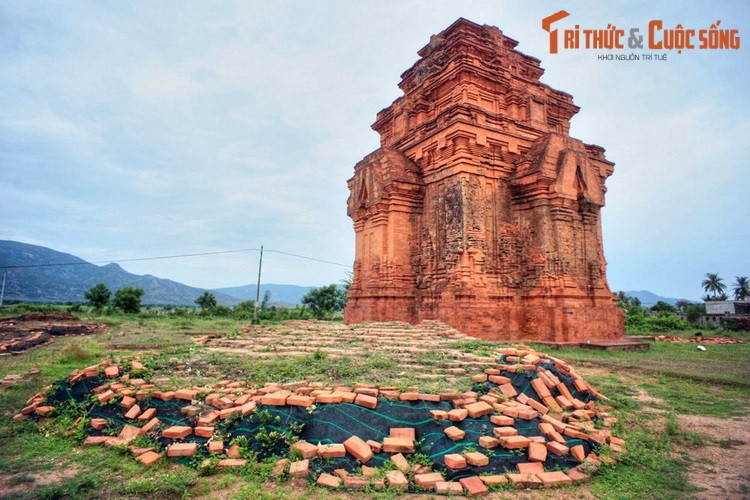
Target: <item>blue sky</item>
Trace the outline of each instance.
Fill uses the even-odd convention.
[[[42,245],[96,261],[260,247],[345,263],[353,262],[354,232],[346,215],[347,181],[357,161],[378,147],[378,135],[370,129],[377,112],[399,96],[399,75],[417,60],[417,51],[458,17],[496,26],[519,43],[518,50],[542,60],[543,82],[571,94],[582,109],[572,121],[572,136],[604,147],[616,168],[607,185],[607,205],[601,213],[611,289],[647,289],[664,296],[700,298],[703,273],[718,272],[728,282],[750,274],[750,211],[748,169],[750,126],[750,5],[745,1],[708,2],[630,1],[594,2],[494,1],[145,1],[49,2],[1,0],[0,13],[0,238]],[[599,61],[595,50],[550,52],[541,19],[563,8],[581,28],[639,27],[643,33],[652,18],[701,30],[720,19],[722,28],[740,29],[741,50],[642,51],[667,55],[667,61]],[[253,283],[257,270],[257,251],[224,255],[122,263],[130,272],[155,275],[206,288]],[[274,254],[264,256],[264,282],[322,285],[345,278],[345,268]]]

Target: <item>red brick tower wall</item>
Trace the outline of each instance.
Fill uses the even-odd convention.
[[[356,242],[354,276],[345,313],[346,323],[398,320],[415,323],[425,319],[438,319],[470,335],[488,339],[567,342],[621,338],[624,333],[624,320],[606,281],[599,209],[604,206],[605,180],[613,173],[613,164],[605,159],[603,149],[569,137],[569,121],[579,110],[570,96],[541,83],[540,61],[513,49],[518,43],[495,28],[459,19],[418,52],[422,58],[401,76],[404,95],[378,114],[373,128],[381,135],[381,147],[358,163],[349,184],[348,214],[354,222]]]

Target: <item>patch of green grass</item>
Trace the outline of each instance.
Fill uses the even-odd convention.
[[[609,368],[634,370],[639,372],[666,375],[677,378],[745,387],[750,388],[750,343],[725,345],[707,345],[707,351],[700,351],[696,349],[697,344],[691,343],[650,342],[650,348],[646,351],[607,351],[577,348],[563,348],[550,353],[573,363],[590,363]],[[542,351],[546,349],[542,346],[538,346]]]
[[[673,411],[680,414],[703,415],[723,418],[742,414],[748,407],[750,399],[750,389],[730,386],[715,386],[711,384],[701,384],[691,380],[660,375],[641,383],[640,386],[646,390],[653,396],[665,400]]]
[[[182,498],[191,486],[196,481],[197,473],[192,469],[186,467],[178,472],[169,472],[157,475],[139,475],[128,481],[123,485],[122,492],[129,495],[133,495],[146,496],[154,498]]]
[[[466,353],[476,353],[478,351],[490,352],[500,347],[502,345],[497,343],[488,341],[480,340],[466,340],[453,342],[446,345],[447,348],[459,350]]]

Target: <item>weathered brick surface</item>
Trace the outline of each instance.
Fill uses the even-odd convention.
[[[455,426],[452,426],[445,429],[444,428],[444,432],[448,438],[454,441],[462,440],[466,435],[465,431],[464,431],[459,428]]]
[[[141,409],[139,405],[135,404],[133,404],[126,413],[125,412],[124,418],[129,419],[136,419],[141,413]]]
[[[355,397],[354,404],[355,404],[371,409],[377,408],[377,397],[364,394],[360,394]]]
[[[577,461],[582,462],[585,460],[585,450],[583,446],[584,445],[576,445],[570,448],[570,453]]]
[[[419,488],[427,490],[433,490],[437,482],[445,481],[440,473],[434,472],[433,473],[415,474],[414,478],[414,482]]]
[[[383,439],[383,451],[387,453],[413,453],[415,450],[414,441],[410,439],[406,438],[387,437]]]
[[[493,475],[479,476],[482,481],[488,488],[493,487],[500,486],[507,483],[508,479],[506,475],[499,474]]]
[[[303,478],[308,476],[310,471],[310,461],[307,459],[293,462],[289,465],[289,473],[290,477],[294,477]]]
[[[197,451],[198,447],[197,443],[176,443],[169,446],[167,450],[167,456],[172,457],[177,457],[190,456],[194,455]]]
[[[217,467],[239,467],[244,466],[248,463],[248,459],[236,458],[229,458],[225,459],[218,460]]]
[[[553,471],[551,472],[545,472],[537,474],[537,476],[541,481],[546,489],[547,488],[565,485],[572,484],[573,480],[562,471]]]
[[[346,449],[344,445],[339,443],[333,444],[318,444],[318,454],[321,458],[325,459],[334,458],[342,458],[346,456]]]
[[[464,452],[464,457],[469,465],[480,467],[487,466],[489,463],[489,457],[479,452]]]
[[[459,481],[465,490],[468,497],[484,496],[490,492],[485,484],[479,476],[469,476],[471,477],[461,478]]]
[[[193,428],[186,426],[172,426],[162,431],[162,437],[172,439],[182,439],[192,434],[193,434]]]
[[[338,477],[327,473],[323,473],[317,478],[316,484],[322,486],[330,488],[336,488],[340,487],[341,483],[341,479]]]
[[[435,484],[435,492],[439,494],[448,495],[461,495],[463,492],[463,487],[460,483],[451,481],[440,481]]]
[[[528,447],[530,442],[529,439],[523,436],[508,436],[500,438],[500,444],[504,447],[508,449],[519,449]]]
[[[298,451],[304,459],[308,459],[314,457],[318,452],[318,446],[307,442],[308,441],[301,440],[294,443],[289,448],[294,451]]]
[[[92,418],[89,422],[92,428],[97,430],[101,430],[107,427],[108,423],[107,419],[101,418]]]
[[[150,420],[142,427],[141,428],[141,433],[145,434],[153,430],[160,424],[160,420],[155,417]]]
[[[400,453],[391,456],[389,460],[394,464],[399,471],[403,472],[407,472],[410,470],[410,466],[406,458]]]
[[[154,451],[148,451],[144,453],[137,456],[136,460],[146,466],[149,466],[159,461],[163,458],[161,454]]]
[[[416,440],[416,430],[410,427],[408,428],[389,428],[389,437],[396,438],[402,438],[407,440],[412,441]]]
[[[464,407],[467,411],[470,418],[479,418],[482,416],[490,414],[494,411],[491,405],[483,401],[471,404]]]
[[[514,485],[518,487],[537,487],[542,485],[541,480],[537,476],[533,474],[513,473],[509,473],[507,476],[509,481]]]
[[[157,414],[157,410],[154,408],[149,408],[145,410],[136,418],[141,421],[146,421],[150,420]]]
[[[386,474],[386,479],[388,486],[394,489],[406,491],[409,485],[406,477],[401,470],[397,470],[393,471],[388,471]]]
[[[446,467],[453,469],[461,469],[467,467],[467,461],[462,455],[458,454],[447,454],[443,457]]]
[[[132,441],[138,437],[143,432],[140,428],[127,424],[122,428],[122,429],[118,436],[121,439],[128,443]]]
[[[199,437],[209,438],[213,437],[214,429],[215,428],[211,427],[197,426],[199,427],[195,427],[194,431],[195,435]]]
[[[440,320],[466,333],[486,339],[530,338],[535,340],[564,342],[620,338],[624,335],[624,313],[615,305],[607,282],[600,219],[606,189],[604,183],[615,169],[598,146],[587,145],[569,135],[571,118],[578,112],[572,97],[543,84],[538,60],[514,50],[516,43],[497,28],[460,19],[433,38],[428,47],[419,52],[421,59],[401,76],[404,94],[378,114],[373,128],[380,134],[380,147],[355,165],[354,176],[347,181],[350,193],[346,209],[355,226],[354,274],[344,315],[345,322]],[[533,356],[523,361],[533,366]]]
[[[536,462],[542,462],[546,461],[547,457],[547,448],[544,443],[536,442],[530,442],[528,448],[528,457],[529,461]]]
[[[372,450],[367,443],[357,436],[353,436],[346,440],[345,440],[343,444],[347,452],[356,458],[360,462],[364,464],[370,461],[374,455]]]

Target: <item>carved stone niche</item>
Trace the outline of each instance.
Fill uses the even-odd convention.
[[[624,334],[624,319],[607,284],[599,212],[604,205],[605,183],[615,166],[605,158],[603,148],[569,137],[569,121],[579,110],[570,96],[538,81],[543,72],[538,60],[515,50],[516,42],[494,27],[459,19],[418,52],[421,58],[401,76],[404,95],[379,113],[373,127],[381,135],[381,147],[358,163],[349,182],[348,214],[354,222],[356,247],[353,280],[345,313],[346,323],[399,320],[414,323],[427,319],[438,319],[466,333],[485,339],[572,342],[621,338]]]

